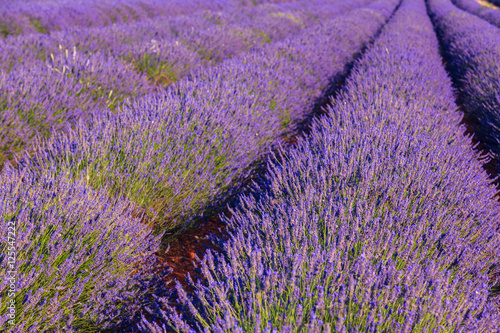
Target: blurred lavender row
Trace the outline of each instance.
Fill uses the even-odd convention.
[[[2,278],[0,282],[0,327],[3,332],[90,332],[115,324],[123,317],[132,317],[139,308],[147,305],[147,293],[156,285],[150,275],[151,267],[156,261],[154,254],[159,249],[159,237],[152,237],[151,230],[140,223],[141,215],[133,218],[134,206],[126,200],[111,200],[103,191],[95,191],[85,184],[85,179],[76,181],[65,175],[54,176],[54,170],[48,170],[43,174],[33,174],[26,172],[4,172],[0,174],[0,270]],[[11,312],[7,309],[13,299],[15,311],[15,326],[9,323]]]
[[[39,44],[33,43],[32,37],[21,37],[11,44],[5,43],[4,65],[9,66],[14,58],[21,62],[6,72],[0,71],[0,130],[0,165],[25,148],[37,134],[47,138],[52,132],[66,130],[90,112],[105,108],[115,111],[129,100],[158,90],[152,82],[167,85],[181,78],[197,68],[209,66],[249,49],[258,50],[265,43],[270,43],[290,35],[327,17],[341,14],[359,5],[358,2],[337,1],[319,6],[321,2],[300,1],[293,5],[264,5],[246,10],[228,10],[160,21],[150,21],[105,29],[109,34],[99,34],[104,29],[96,29],[87,35],[78,30],[63,44],[69,47],[75,43],[70,49],[65,49],[58,39],[68,35],[49,36]]]
[[[268,43],[284,37],[288,33],[311,23],[356,7],[356,0],[353,5],[346,1],[333,1],[315,1],[311,4],[305,0],[277,5],[263,5],[246,8],[227,8],[217,11],[207,11],[186,16],[145,20],[128,24],[119,24],[101,28],[76,28],[41,36],[30,35],[7,39],[0,43],[0,67],[8,72],[20,65],[32,67],[35,60],[49,60],[51,55],[61,49],[75,49],[79,53],[91,53],[100,52],[135,63],[140,62],[140,57],[144,54],[166,61],[177,53],[181,54],[166,64],[173,67],[178,59],[184,57],[190,59],[195,57],[197,44],[203,44],[206,53],[213,53],[219,49],[211,44],[216,44],[227,52],[230,47],[242,48],[245,43],[247,48],[253,44]],[[343,5],[337,4],[336,12],[332,12],[332,8],[327,3],[343,3]],[[219,40],[227,40],[223,45]],[[246,37],[254,40],[246,41]],[[151,64],[158,66],[162,64]]]
[[[208,1],[196,0],[169,0],[165,1],[153,0],[127,0],[123,1],[111,0],[104,1],[70,1],[35,2],[31,1],[0,3],[0,37],[7,37],[27,34],[48,33],[53,31],[64,30],[75,26],[88,27],[100,27],[112,24],[134,21],[160,16],[168,16],[188,14],[198,11],[209,10],[217,10],[229,6],[246,5],[249,1],[231,0],[212,0]],[[259,2],[280,2],[278,1],[264,1]]]
[[[476,137],[490,152],[496,163],[494,167],[498,175],[500,171],[500,112],[500,61],[500,50],[499,46],[500,38],[500,29],[475,16],[457,8],[448,0],[429,0],[428,4],[430,14],[438,34],[450,74],[458,89],[458,100],[463,106],[465,119],[470,125]]]
[[[482,18],[495,26],[500,27],[500,8],[493,5],[490,5],[486,2],[479,3],[478,1],[474,0],[453,0],[454,4],[458,7],[468,12],[476,15]]]
[[[116,114],[94,114],[90,126],[81,123],[67,135],[56,135],[49,140],[34,145],[32,168],[66,170],[77,178],[86,175],[94,188],[107,188],[110,196],[125,197],[147,210],[152,210],[159,215],[157,219],[150,219],[159,230],[184,229],[202,216],[207,205],[219,201],[232,183],[244,177],[251,164],[268,151],[283,136],[294,131],[294,125],[311,112],[316,100],[328,86],[331,80],[344,75],[348,65],[372,38],[390,14],[392,4],[376,4],[322,22],[318,25],[305,29],[298,35],[264,47],[258,52],[247,53],[224,62],[218,66],[200,71],[172,86],[163,93],[139,99]]]
[[[423,0],[403,0],[402,4],[374,44],[356,64],[343,92],[328,108],[328,115],[314,122],[310,135],[299,140],[296,147],[279,153],[269,162],[269,170],[256,194],[241,197],[240,203],[225,220],[232,230],[221,254],[206,253],[200,269],[205,280],[191,283],[196,292],[188,294],[179,284],[177,289],[181,305],[175,309],[160,297],[150,320],[143,319],[140,328],[143,332],[165,332],[172,329],[181,332],[448,332],[494,332],[500,325],[499,300],[489,297],[488,268],[500,260],[498,226],[500,208],[493,198],[495,191],[474,153],[470,139],[462,136],[461,117],[454,102],[451,82],[442,66],[437,40]]]

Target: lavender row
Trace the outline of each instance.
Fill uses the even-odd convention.
[[[140,223],[141,215],[134,217],[134,206],[126,200],[112,200],[105,192],[92,190],[86,183],[85,179],[76,182],[67,175],[52,176],[56,173],[48,171],[41,175],[15,171],[0,173],[0,270],[2,278],[0,282],[0,331],[5,332],[90,332],[117,324],[121,317],[133,316],[139,307],[144,307],[149,289],[155,286],[155,280],[145,274],[156,261],[154,254],[159,249],[159,237],[152,237],[150,228]]]
[[[299,28],[337,13],[329,11],[323,13],[322,9],[329,9],[315,2],[316,7],[306,1],[277,5],[264,5],[246,8],[228,8],[214,12],[206,12],[179,17],[150,19],[128,24],[122,24],[101,28],[78,28],[43,36],[25,36],[5,40],[0,47],[0,67],[8,72],[19,65],[28,66],[37,59],[48,60],[51,54],[57,52],[60,48],[72,50],[75,46],[79,53],[87,53],[104,52],[118,58],[125,58],[134,63],[140,60],[136,58],[144,53],[158,58],[162,54],[165,61],[167,57],[178,53],[183,55],[166,62],[172,67],[179,58],[199,58],[192,49],[194,45],[204,43],[205,53],[215,52],[219,49],[210,44],[216,44],[226,50],[235,44],[245,44],[245,38],[248,34],[253,40],[246,42],[248,48],[251,44],[267,43],[278,39]],[[355,7],[343,1],[345,9],[338,3],[338,12]],[[223,39],[227,39],[224,46],[214,38],[215,31]],[[330,4],[340,1],[330,1]],[[240,49],[244,45],[237,45]]]
[[[116,23],[135,21],[158,16],[167,16],[187,14],[203,10],[217,10],[238,2],[229,0],[213,0],[209,1],[191,0],[187,1],[175,0],[164,1],[152,0],[129,0],[122,2],[112,0],[103,2],[69,3],[54,4],[28,3],[5,5],[0,8],[0,36],[5,37],[27,34],[48,33],[54,31],[64,30],[75,26],[90,27],[100,27]]]
[[[315,122],[309,136],[301,138],[292,150],[280,152],[269,161],[268,172],[255,194],[241,197],[239,204],[224,221],[232,231],[220,254],[207,253],[199,266],[204,280],[190,283],[196,292],[188,294],[179,284],[177,289],[181,305],[174,309],[161,297],[151,314],[155,319],[142,321],[139,328],[145,332],[165,332],[168,328],[181,332],[207,331],[224,332],[408,332],[423,331],[484,332],[495,331],[500,323],[499,299],[489,299],[488,267],[498,263],[500,247],[498,231],[499,207],[493,198],[495,190],[474,154],[470,139],[463,137],[450,79],[442,66],[437,39],[422,0],[404,0],[399,9],[374,44],[355,66],[343,92],[327,109],[328,115]]]
[[[491,153],[495,160],[500,160],[500,83],[500,64],[498,60],[500,56],[500,29],[473,15],[463,11],[454,6],[449,0],[430,0],[428,4],[431,17],[436,28],[450,73],[458,89],[459,99],[465,113],[465,119],[470,125],[476,136]],[[500,167],[496,161],[495,169],[500,171]]]
[[[293,125],[310,111],[315,100],[327,86],[331,77],[344,73],[346,66],[373,36],[390,13],[390,5],[377,4],[355,11],[344,16],[323,22],[318,26],[306,29],[297,36],[266,47],[260,52],[249,53],[225,62],[219,66],[202,71],[174,85],[163,93],[140,99],[117,114],[96,115],[90,126],[81,124],[67,135],[56,135],[47,142],[35,145],[33,154],[34,168],[46,169],[56,165],[58,170],[67,170],[77,177],[88,173],[92,187],[107,188],[111,196],[125,197],[147,210],[152,210],[160,215],[154,222],[160,230],[182,228],[193,223],[209,203],[216,202],[236,179],[243,177],[250,164],[269,149],[281,136],[293,130]]]
[[[164,22],[146,21],[133,27],[133,33],[127,35],[127,45],[120,47],[109,45],[114,56],[124,58],[134,64],[136,69],[147,74],[151,80],[165,84],[172,82],[183,76],[194,66],[200,68],[212,65],[246,50],[258,48],[263,44],[274,42],[328,18],[340,15],[359,6],[360,1],[300,1],[278,5],[263,5],[254,7],[221,11],[187,19],[180,18],[168,23]]]
[[[176,19],[163,26],[140,25],[134,38],[138,41],[147,39],[145,31],[157,35],[151,46],[143,42],[119,47],[126,42],[109,37],[108,41],[114,40],[114,47],[105,43],[97,43],[101,48],[106,46],[115,51],[108,54],[102,52],[86,54],[81,51],[81,45],[70,50],[61,48],[51,53],[47,60],[30,60],[28,56],[20,67],[7,73],[0,73],[0,105],[3,111],[0,117],[0,164],[11,158],[15,153],[23,150],[35,135],[47,137],[51,132],[66,130],[80,118],[85,118],[89,111],[104,108],[115,110],[129,100],[156,91],[155,86],[147,80],[146,76],[154,81],[167,84],[180,78],[196,68],[210,65],[244,51],[248,48],[259,49],[265,35],[269,43],[315,23],[313,19],[305,19],[310,15],[318,20],[330,15],[338,15],[355,6],[357,2],[337,2],[319,12],[316,3],[303,2],[292,8],[276,6],[262,6],[253,10],[241,11],[236,17],[240,20],[228,20],[234,10],[212,15],[205,14],[201,17],[197,15],[184,19]],[[22,49],[21,45],[12,44],[17,50]],[[171,29],[175,26],[177,30],[175,37]],[[284,19],[276,18],[280,13]],[[256,14],[261,18],[254,21]],[[157,36],[165,31],[165,36]],[[127,35],[125,29],[121,35]],[[13,56],[15,52],[6,52]],[[197,30],[192,29],[196,23]]]
[[[480,3],[475,0],[453,0],[454,4],[458,7],[468,12],[476,15],[482,18],[495,26],[500,27],[500,9],[497,7],[484,2]]]

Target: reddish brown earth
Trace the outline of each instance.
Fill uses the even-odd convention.
[[[188,272],[194,280],[201,277],[196,272],[195,268],[196,256],[201,259],[204,255],[207,249],[217,252],[221,250],[218,245],[214,243],[213,239],[221,239],[227,236],[226,227],[219,217],[211,217],[203,221],[196,226],[184,232],[170,244],[168,250],[162,250],[157,253],[159,259],[162,265],[165,264],[173,271],[170,274],[164,277],[165,282],[174,278],[188,291],[193,291],[186,279]]]

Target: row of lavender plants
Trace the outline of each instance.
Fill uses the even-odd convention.
[[[126,101],[155,91],[157,87],[152,82],[167,84],[177,80],[198,68],[211,65],[251,48],[255,50],[261,47],[264,40],[270,43],[296,32],[330,15],[338,15],[356,6],[356,2],[335,2],[319,10],[315,3],[301,1],[295,6],[260,6],[253,9],[240,9],[237,16],[234,9],[167,20],[162,23],[158,20],[138,24],[92,30],[91,34],[81,34],[89,29],[76,31],[64,45],[74,47],[69,50],[58,44],[65,35],[59,34],[48,36],[39,44],[33,43],[32,37],[22,37],[5,46],[4,66],[10,66],[12,58],[22,62],[9,72],[0,72],[0,106],[2,110],[0,126],[2,133],[0,137],[0,164],[12,157],[15,153],[23,150],[36,134],[47,137],[50,133],[67,129],[91,110],[106,108],[116,110]],[[40,54],[48,55],[48,59],[37,59]],[[113,50],[104,53],[103,48]],[[260,19],[254,20],[257,15]]]
[[[64,30],[75,26],[90,27],[100,27],[116,23],[134,21],[157,16],[167,16],[187,14],[202,10],[216,10],[231,5],[237,4],[239,0],[213,0],[209,1],[193,0],[170,0],[166,1],[150,0],[139,0],[112,1],[98,1],[82,3],[78,0],[73,3],[63,2],[44,3],[36,2],[28,2],[4,4],[0,8],[0,37],[6,37],[27,34],[47,33],[53,31]]]
[[[65,331],[92,331],[119,324],[119,321],[132,316],[139,306],[147,305],[147,294],[156,282],[144,273],[142,262],[158,249],[159,237],[151,235],[151,229],[142,223],[147,212],[148,219],[155,219],[148,209],[146,211],[119,195],[112,186],[103,186],[114,181],[118,185],[127,180],[131,190],[142,189],[163,176],[164,181],[174,179],[179,185],[191,172],[199,178],[204,166],[185,160],[185,169],[166,180],[163,174],[156,178],[156,173],[176,171],[161,162],[183,163],[181,154],[192,152],[191,159],[198,154],[194,150],[199,142],[210,156],[204,156],[206,166],[218,152],[213,144],[218,139],[212,135],[227,135],[226,142],[232,142],[244,134],[241,138],[251,139],[250,144],[256,144],[261,138],[254,139],[257,128],[266,145],[277,137],[266,137],[266,122],[257,123],[259,117],[270,112],[272,116],[262,117],[263,122],[270,118],[275,127],[280,128],[299,116],[292,108],[290,119],[279,118],[279,114],[287,111],[283,107],[292,107],[296,101],[285,94],[306,100],[305,92],[318,94],[328,81],[327,73],[335,74],[343,71],[343,67],[369,41],[392,10],[381,3],[357,11],[346,17],[325,21],[320,29],[307,29],[296,37],[275,45],[269,45],[262,52],[255,52],[224,63],[218,68],[202,71],[163,93],[146,98],[117,114],[96,114],[91,128],[81,123],[71,136],[57,135],[48,142],[41,143],[34,160],[28,159],[32,169],[7,167],[2,173],[0,190],[0,215],[2,228],[2,253],[16,259],[12,266],[7,266],[12,259],[2,257],[2,272],[15,268],[15,281],[4,279],[1,290],[1,320],[7,329],[15,332]],[[99,172],[110,178],[99,185]],[[245,157],[245,147],[240,142],[239,155]],[[144,173],[143,165],[149,163],[149,174]],[[15,310],[13,314],[9,308],[14,298]],[[15,235],[9,234],[9,227],[14,227]],[[166,200],[170,197],[153,197],[152,199]],[[342,40],[334,49],[327,50]],[[14,314],[14,325],[9,322]]]
[[[78,52],[89,53],[101,52],[119,58],[124,58],[137,63],[142,53],[158,57],[157,53],[166,53],[170,56],[180,53],[174,60],[184,57],[190,59],[194,56],[188,53],[201,43],[206,54],[218,52],[219,47],[228,52],[228,48],[244,43],[249,44],[268,43],[283,37],[297,26],[304,26],[333,14],[327,4],[315,2],[313,6],[304,0],[272,6],[266,5],[238,8],[230,7],[217,11],[205,11],[201,13],[178,17],[150,19],[128,24],[119,24],[101,28],[77,28],[42,36],[32,35],[8,39],[0,43],[0,67],[8,72],[19,65],[33,67],[32,62],[37,59],[47,60],[61,48],[68,49],[75,47]],[[344,8],[338,7],[337,11],[346,10],[355,7],[344,1]],[[227,39],[224,45],[215,38],[216,32],[220,39]],[[176,61],[169,61],[167,65],[174,66]],[[157,67],[161,64],[153,64],[149,67]],[[269,16],[273,16],[274,20],[270,20]],[[245,41],[249,38],[255,39],[250,41]]]
[[[215,26],[233,21],[237,23],[238,13],[244,11],[238,15],[243,17],[243,23],[248,22],[247,14],[257,17],[266,13],[258,12],[258,9],[267,5],[254,6],[256,7],[227,6],[217,10],[193,11],[186,15],[146,19],[135,22],[116,24],[104,27],[91,28],[74,26],[63,31],[56,31],[46,35],[37,34],[8,38],[0,41],[1,55],[1,67],[7,70],[19,63],[25,63],[34,59],[47,59],[49,55],[57,50],[59,46],[70,49],[75,45],[80,52],[90,52],[105,51],[116,56],[122,56],[127,53],[122,49],[126,46],[144,41],[149,42],[153,39],[159,39],[172,38],[177,35],[184,35],[189,32],[194,33],[205,29],[211,24]],[[296,2],[280,4],[280,8],[287,8],[286,5],[293,7]],[[265,26],[270,25],[267,21],[263,20]],[[281,19],[277,16],[276,20],[280,23]],[[236,14],[236,18],[227,14]],[[281,14],[287,17],[287,12]],[[257,10],[253,15],[252,10]]]
[[[478,140],[490,151],[490,155],[497,161],[494,167],[496,172],[500,172],[500,166],[498,162],[500,158],[500,67],[500,50],[498,46],[500,39],[500,29],[473,15],[459,9],[452,4],[450,0],[428,0],[428,7],[439,38],[449,71],[458,90],[458,100],[462,104],[465,115],[465,119],[470,125]]]
[[[116,114],[96,114],[89,125],[81,123],[67,134],[57,135],[34,146],[33,168],[43,170],[56,166],[57,170],[70,173],[75,177],[85,177],[93,188],[107,188],[111,196],[126,197],[148,211],[153,210],[159,217],[150,220],[158,230],[182,229],[193,224],[202,214],[209,203],[216,202],[237,179],[244,177],[250,165],[276,143],[279,138],[294,130],[293,124],[305,117],[328,84],[330,79],[345,73],[347,65],[373,36],[390,14],[393,3],[384,4],[378,3],[323,22],[319,25],[306,29],[296,36],[266,47],[260,52],[252,52],[224,62],[219,66],[201,71],[167,89],[164,93],[139,99]]]
[[[300,28],[334,13],[324,13],[302,0],[291,4],[267,5],[245,8],[228,8],[218,11],[211,11],[179,17],[144,20],[129,24],[121,24],[103,28],[77,28],[44,36],[24,36],[7,40],[0,44],[0,67],[7,72],[14,70],[19,66],[30,67],[36,66],[36,60],[50,60],[52,54],[57,54],[59,49],[75,49],[79,53],[103,53],[130,62],[139,70],[158,70],[164,67],[177,76],[191,62],[201,62],[202,52],[206,61],[212,58],[221,58],[223,54],[233,52],[231,48],[236,50],[262,43],[270,43]],[[178,60],[182,63],[177,65]]]
[[[152,267],[156,261],[154,254],[159,249],[159,237],[152,237],[150,229],[141,223],[141,216],[129,201],[112,199],[105,192],[93,190],[85,184],[85,179],[76,181],[68,176],[47,171],[43,175],[13,171],[0,173],[0,251],[1,276],[0,287],[0,331],[5,332],[91,332],[118,324],[122,318],[131,317],[141,308],[147,305],[148,291],[158,285],[150,275]]]
[[[475,0],[453,0],[454,4],[458,7],[462,9],[478,16],[484,19],[494,25],[500,28],[500,8],[493,5],[488,6],[483,3],[480,3]]]
[[[356,64],[343,92],[327,109],[328,114],[314,122],[309,136],[301,138],[294,149],[279,152],[269,161],[268,172],[254,195],[243,196],[229,218],[223,218],[232,231],[220,254],[208,252],[199,265],[203,280],[191,283],[193,294],[177,284],[180,305],[175,309],[162,297],[151,314],[155,319],[143,320],[139,328],[144,332],[202,332],[494,332],[500,325],[499,301],[489,297],[488,268],[500,259],[498,227],[500,209],[493,197],[495,192],[473,151],[470,138],[464,137],[450,79],[442,65],[437,39],[423,0],[403,0],[402,4],[374,44]]]

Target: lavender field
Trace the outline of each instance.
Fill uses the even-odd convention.
[[[499,0],[0,0],[0,332],[500,332],[500,18]]]

